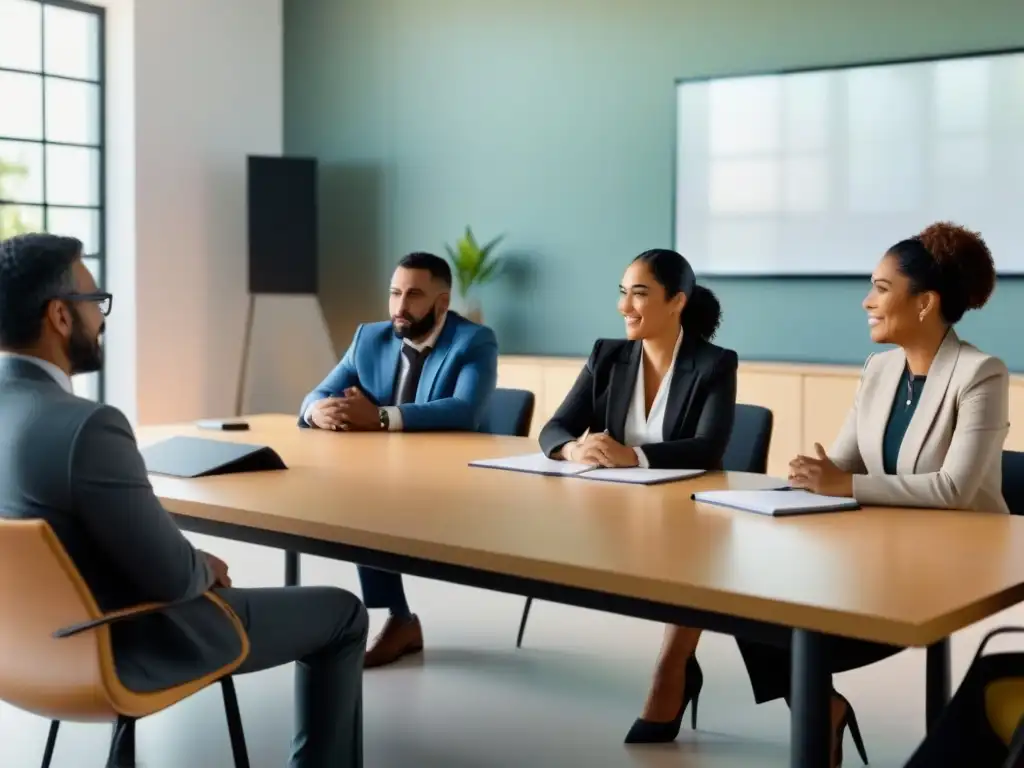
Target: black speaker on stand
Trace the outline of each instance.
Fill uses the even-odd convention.
[[[247,156],[248,286],[249,298],[245,325],[241,366],[236,395],[235,416],[243,416],[245,381],[251,349],[256,297],[260,295],[318,295],[318,248],[317,163],[316,159],[266,156]]]

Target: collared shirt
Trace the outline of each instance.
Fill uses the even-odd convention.
[[[437,322],[432,332],[423,341],[415,342],[407,338],[403,339],[403,343],[420,352],[428,348],[434,348],[443,330],[447,316],[447,311]],[[388,414],[389,431],[402,431],[403,423],[399,406],[387,406],[382,409]],[[402,385],[409,372],[409,362],[404,354],[399,354],[399,368],[395,383],[395,393],[401,392]],[[311,414],[315,403],[311,403],[307,408],[304,417],[306,423],[312,425]]]
[[[403,343],[421,353],[428,348],[434,348],[446,322],[447,312],[438,321],[430,335],[418,343],[407,338],[403,339]],[[388,414],[389,431],[402,431],[403,425],[400,406],[387,406],[382,409]],[[403,383],[408,375],[410,366],[409,361],[404,354],[399,354],[399,368],[395,386],[395,393],[401,392]]]
[[[33,356],[7,352],[0,352],[0,357],[4,357],[21,360],[39,367],[52,377],[64,390],[70,394],[74,394],[71,379],[61,368],[49,361]]]
[[[624,433],[625,445],[633,447],[641,467],[648,468],[650,464],[640,446],[645,444],[665,442],[664,423],[671,384],[677,358],[680,350],[684,332],[680,329],[675,345],[670,365],[657,390],[649,414],[646,411],[646,386],[643,359],[640,363],[640,369],[637,374],[630,404],[626,419]]]

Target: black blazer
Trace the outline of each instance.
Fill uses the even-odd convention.
[[[652,468],[720,469],[724,453],[732,431],[736,401],[738,360],[735,352],[685,334],[676,360],[667,401],[662,442],[640,446]],[[608,430],[611,437],[623,444],[627,416],[642,358],[642,341],[597,340],[587,363],[560,407],[541,432],[539,442],[545,454],[552,458],[565,445],[588,430],[592,433]]]

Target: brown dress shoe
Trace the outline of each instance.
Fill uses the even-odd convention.
[[[423,651],[423,637],[420,623],[417,616],[413,615],[408,618],[390,617],[365,654],[364,668],[372,668],[387,665],[395,662],[407,655]]]

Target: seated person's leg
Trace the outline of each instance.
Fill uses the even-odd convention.
[[[662,647],[657,663],[654,677],[642,717],[636,721],[626,736],[626,743],[648,743],[669,742],[677,737],[685,710],[690,707],[692,714],[692,723],[696,723],[697,702],[703,682],[703,674],[694,654],[702,630],[673,625],[666,625]]]
[[[368,609],[387,608],[392,616],[403,618],[411,617],[406,598],[401,574],[364,566],[357,566],[362,592],[363,601]]]
[[[411,613],[406,598],[401,574],[358,565],[358,570],[364,601],[368,608],[388,608],[389,617],[383,629],[366,652],[365,667],[370,668],[392,663],[406,655],[419,652],[423,647],[422,630],[417,616]]]
[[[791,645],[776,646],[737,637],[736,642],[748,671],[756,703],[760,704],[780,698],[790,704],[791,668]],[[899,647],[839,637],[828,637],[826,654],[831,675],[863,667],[893,656],[904,649]],[[848,726],[864,763],[868,763],[853,708],[848,700],[832,688],[830,711],[832,730],[833,764],[837,764],[842,751],[843,737]]]
[[[359,600],[349,592],[333,587],[293,587],[257,589],[220,589],[216,590],[238,615],[248,634],[252,650],[236,674],[258,671],[297,661],[295,675],[296,729],[293,740],[289,768],[317,768],[328,765],[338,768],[357,768],[362,766],[362,664],[368,627],[366,610]]]

